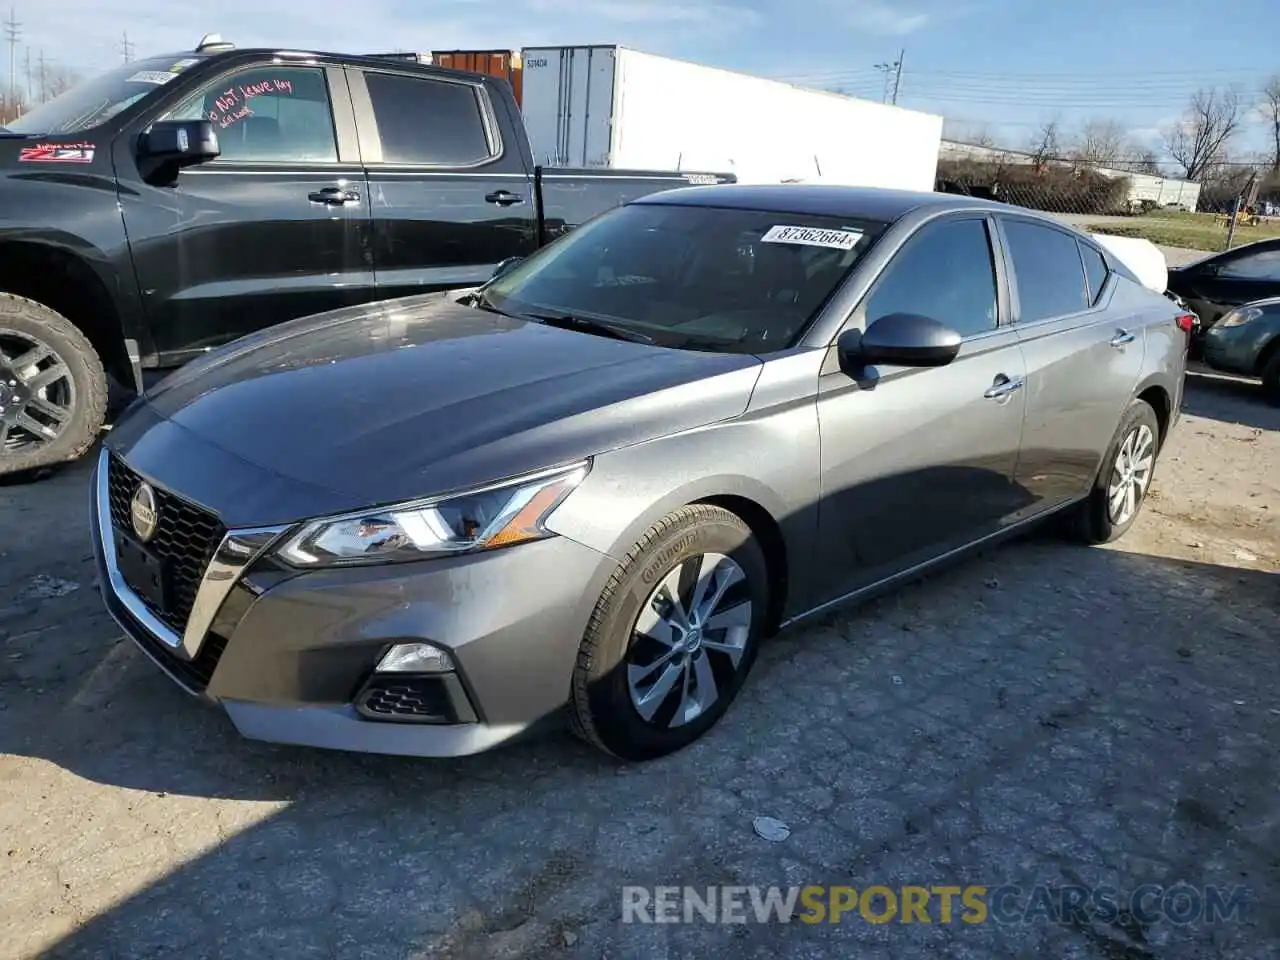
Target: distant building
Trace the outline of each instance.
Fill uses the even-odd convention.
[[[1161,207],[1172,207],[1195,212],[1199,200],[1201,185],[1190,181],[1105,167],[1090,163],[1089,168],[1106,177],[1129,178],[1128,204],[1135,209],[1145,201]],[[1026,152],[943,139],[940,146],[939,161],[1033,165],[1035,156]],[[1051,161],[1066,165],[1068,161]]]

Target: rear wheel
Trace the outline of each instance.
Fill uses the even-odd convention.
[[[66,318],[39,303],[9,294],[0,294],[0,475],[53,465],[80,458],[93,443],[104,421],[107,396],[107,378],[98,355],[85,336]]]
[[[1120,539],[1134,523],[1149,491],[1159,450],[1159,422],[1152,407],[1143,400],[1135,400],[1126,411],[1089,497],[1076,506],[1070,519],[1072,530],[1077,538],[1089,544],[1100,544]]]
[[[682,508],[654,526],[639,541],[605,587],[582,642],[572,683],[571,724],[576,733],[599,748],[625,760],[648,760],[676,751],[698,739],[719,720],[739,691],[755,659],[769,599],[767,568],[761,547],[750,530],[737,516],[717,506],[698,504]]]

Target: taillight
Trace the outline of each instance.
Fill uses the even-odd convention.
[[[1175,319],[1175,322],[1179,329],[1188,334],[1192,332],[1198,323],[1198,319],[1196,315],[1192,313],[1186,313],[1178,315]]]

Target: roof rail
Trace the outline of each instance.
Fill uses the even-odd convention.
[[[378,59],[388,59],[411,62],[428,65],[432,64],[433,60],[431,53],[418,53],[398,51],[399,52],[364,54],[368,57]]]

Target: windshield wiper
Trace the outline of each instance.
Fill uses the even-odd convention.
[[[653,338],[621,325],[578,315],[525,312],[519,316],[553,327],[606,336],[625,341],[640,343],[654,343]]]

